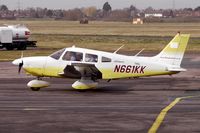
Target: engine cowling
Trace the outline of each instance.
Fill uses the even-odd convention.
[[[83,90],[96,88],[98,84],[99,83],[91,80],[80,80],[76,81],[73,85],[72,83],[72,86],[74,89]]]
[[[33,88],[42,88],[50,86],[50,83],[46,82],[48,81],[36,80],[31,80],[27,85],[28,87]]]

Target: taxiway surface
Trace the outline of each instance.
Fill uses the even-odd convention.
[[[22,74],[17,76],[17,68],[9,62],[0,62],[0,131],[4,133],[9,132],[25,133],[30,132],[37,133],[46,132],[50,133],[73,132],[147,132],[153,124],[156,118],[163,108],[167,106],[178,97],[189,96],[198,96],[182,100],[178,103],[167,113],[165,118],[158,129],[159,132],[200,132],[200,71],[199,73],[200,60],[197,56],[189,55],[185,58],[182,66],[188,69],[188,71],[172,77],[167,76],[150,78],[114,80],[109,83],[105,81],[101,81],[97,89],[80,92],[72,89],[71,84],[76,80],[66,79],[45,79],[53,84],[49,87],[37,92],[33,92],[26,87],[27,82],[34,78]]]

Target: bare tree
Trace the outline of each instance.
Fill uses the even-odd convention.
[[[97,11],[96,7],[92,6],[91,7],[83,8],[82,11],[84,14],[85,15],[89,17],[94,17],[96,15]]]
[[[65,17],[65,19],[75,21],[80,20],[84,15],[81,11],[80,9],[76,8],[74,9],[65,11],[64,15]]]
[[[47,10],[46,15],[46,16],[51,17],[53,16],[53,10]]]
[[[199,6],[195,8],[194,11],[200,11],[200,6]]]

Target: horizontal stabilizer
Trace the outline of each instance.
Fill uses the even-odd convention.
[[[168,71],[175,72],[183,72],[188,71],[186,69],[182,68],[168,68]]]

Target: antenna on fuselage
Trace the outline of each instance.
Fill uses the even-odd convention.
[[[123,45],[117,49],[114,53],[115,54],[123,47],[125,46]]]

